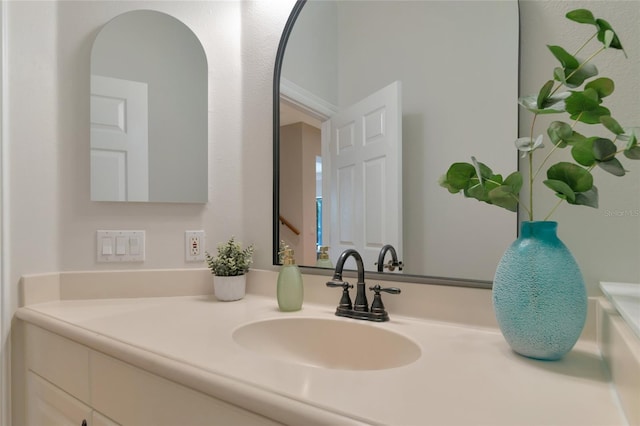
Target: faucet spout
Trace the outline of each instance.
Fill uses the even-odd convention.
[[[357,290],[355,302],[353,307],[355,311],[368,312],[368,303],[365,290],[364,265],[361,255],[354,249],[347,249],[341,253],[337,261],[332,281],[335,282],[343,282],[342,275],[345,262],[349,257],[353,257],[355,260],[357,268],[357,281],[356,290]]]
[[[392,245],[388,244],[382,247],[379,254],[378,260],[376,263],[378,272],[383,272],[386,267],[390,271],[394,271],[396,267],[402,272],[403,266],[402,262],[398,260],[398,257],[396,251]],[[387,264],[383,263],[387,252],[390,252],[392,257],[391,261]]]

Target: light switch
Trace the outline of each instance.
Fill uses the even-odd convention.
[[[126,249],[128,244],[128,240],[129,238],[125,236],[117,236],[116,239],[116,255],[125,255],[126,253]]]
[[[109,237],[103,237],[102,240],[102,249],[101,251],[102,255],[106,255],[106,256],[114,254],[113,253],[112,239]]]
[[[144,262],[145,258],[145,231],[113,230],[99,230],[96,235],[97,249],[97,262]]]
[[[134,236],[129,238],[129,253],[132,255],[139,255],[140,253],[140,247],[138,237]]]

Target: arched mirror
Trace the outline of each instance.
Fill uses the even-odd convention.
[[[119,15],[104,26],[94,41],[91,56],[91,157],[91,201],[135,201],[205,203],[208,196],[208,71],[205,53],[195,34],[179,20],[161,12],[146,10],[138,10]]]
[[[283,33],[276,63],[274,87],[274,265],[280,241],[295,249],[297,264],[316,267],[318,246],[328,246],[329,259],[335,261],[342,249],[354,247],[364,256],[367,271],[378,271],[378,254],[391,243],[404,267],[389,273],[415,276],[447,277],[459,280],[491,280],[499,258],[517,234],[517,215],[450,195],[437,181],[452,161],[468,161],[471,154],[497,165],[495,169],[510,172],[517,168],[517,154],[504,146],[512,146],[518,134],[518,72],[519,24],[517,1],[327,1],[297,2]]]

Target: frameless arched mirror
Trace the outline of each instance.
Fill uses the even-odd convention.
[[[329,259],[335,261],[342,250],[352,246],[362,253],[368,271],[377,271],[378,252],[387,244],[393,244],[405,269],[391,272],[414,276],[446,277],[461,280],[491,280],[498,260],[517,233],[517,215],[452,196],[437,183],[452,161],[469,161],[470,154],[498,165],[495,169],[509,171],[517,169],[517,155],[505,148],[517,138],[519,20],[517,1],[330,1],[297,1],[283,34],[277,57],[274,82],[274,264],[280,240],[294,248],[299,265],[315,266],[317,246],[329,246]],[[358,152],[356,148],[378,145],[386,137],[395,138],[391,154]],[[371,100],[392,89],[382,107]],[[345,151],[353,158],[343,161],[341,156]]]
[[[203,203],[207,201],[208,94],[207,89],[207,62],[204,50],[194,33],[180,21],[164,13],[148,10],[138,10],[119,15],[104,26],[94,41],[91,56],[91,158],[91,201],[137,201]]]

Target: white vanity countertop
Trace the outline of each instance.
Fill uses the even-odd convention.
[[[415,425],[621,425],[625,423],[596,344],[582,340],[562,361],[548,362],[531,360],[512,353],[498,330],[474,328],[392,315],[391,322],[367,324],[388,329],[409,337],[420,346],[423,355],[416,362],[399,368],[370,371],[331,370],[289,363],[258,354],[240,346],[233,340],[232,333],[238,326],[261,319],[284,317],[314,317],[335,319],[341,321],[356,321],[333,316],[335,307],[307,304],[297,313],[280,313],[273,298],[249,294],[243,300],[235,302],[219,302],[212,296],[163,297],[126,299],[66,300],[31,305],[18,310],[17,317],[185,385],[198,389],[282,422],[295,419],[298,424],[311,424],[314,413],[326,411],[333,418],[316,419],[316,423]],[[250,392],[251,397],[243,396],[233,383]],[[279,409],[269,408],[269,401],[281,404]],[[297,409],[301,417],[290,417]],[[371,350],[375,351],[375,342],[371,342]]]

